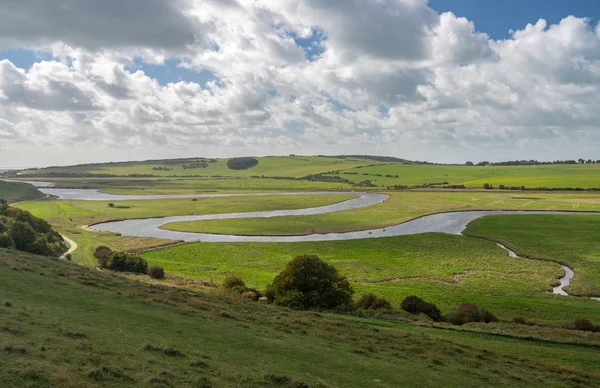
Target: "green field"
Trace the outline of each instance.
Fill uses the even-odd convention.
[[[84,268],[65,262],[0,250],[0,381],[3,387],[96,387],[103,386],[126,387],[289,387],[302,382],[312,387],[396,387],[401,386],[444,387],[525,387],[600,386],[598,338],[591,334],[587,338],[563,329],[545,329],[553,338],[542,338],[529,327],[518,329],[531,337],[527,340],[508,336],[477,333],[477,325],[457,331],[416,325],[400,314],[390,321],[337,315],[295,311],[249,301],[236,297],[147,284],[143,279],[133,280]],[[577,345],[583,339],[587,344]]]
[[[322,188],[327,189],[348,189],[363,181],[368,180],[381,190],[396,186],[451,185],[462,185],[474,189],[482,189],[486,182],[496,188],[501,185],[512,187],[524,187],[528,189],[545,188],[600,188],[600,164],[570,165],[496,166],[476,166],[391,163],[352,157],[276,156],[257,158],[260,164],[247,170],[232,170],[227,167],[227,159],[217,159],[216,163],[209,163],[206,168],[183,169],[183,165],[195,161],[190,159],[96,164],[50,168],[39,170],[24,170],[26,174],[68,173],[73,174],[110,174],[120,177],[92,178],[52,178],[67,185],[96,187],[110,189],[121,186],[123,190],[130,189],[137,190],[150,187],[165,190],[256,190],[294,189],[299,190]],[[347,179],[351,183],[298,180],[293,180],[313,174],[323,174],[329,177]],[[267,177],[285,177],[289,179],[271,179]],[[168,171],[154,169],[168,167]],[[155,177],[142,177],[138,175],[151,175]]]
[[[182,231],[227,234],[256,235],[297,235],[317,233],[331,233],[380,228],[398,224],[426,214],[457,210],[549,210],[582,211],[600,211],[600,194],[575,194],[537,193],[533,196],[523,193],[479,191],[481,192],[442,191],[410,192],[389,192],[390,198],[383,203],[365,208],[319,215],[301,216],[289,216],[264,219],[259,218],[249,219],[198,221],[166,224],[163,228]]]
[[[522,215],[517,216],[500,216],[488,217],[474,221],[468,227],[464,234],[488,238],[502,243],[519,254],[530,257],[547,259],[567,265],[574,270],[575,276],[570,286],[565,289],[568,293],[577,295],[600,296],[600,240],[598,236],[600,229],[600,216],[587,215],[565,216],[553,215]]]
[[[462,185],[475,188],[482,188],[486,182],[497,188],[499,185],[525,187],[530,189],[539,187],[550,188],[600,188],[600,164],[574,165],[509,166],[459,166],[437,165],[420,165],[395,163],[368,167],[358,167],[341,171],[339,176],[357,182],[368,179],[377,186],[392,186],[399,185],[414,186],[430,184],[441,184],[445,182],[451,185]]]
[[[419,235],[357,240],[291,243],[192,243],[143,254],[150,264],[163,266],[168,273],[218,283],[231,273],[239,274],[249,285],[262,288],[296,255],[315,254],[334,265],[345,276],[351,280],[358,294],[372,292],[384,296],[397,305],[408,295],[415,294],[426,298],[439,305],[444,311],[448,311],[459,303],[467,301],[481,304],[507,320],[521,315],[529,319],[547,323],[568,322],[573,314],[600,320],[599,302],[586,299],[566,298],[550,294],[551,288],[564,273],[557,263],[508,257],[506,253],[491,242],[468,237],[440,234],[423,234]]]
[[[4,199],[7,200],[9,204],[33,200],[40,199],[45,197],[45,195],[37,190],[36,188],[29,184],[17,182],[12,182],[0,181],[0,199]]]

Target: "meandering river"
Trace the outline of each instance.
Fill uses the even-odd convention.
[[[265,218],[285,216],[298,216],[322,214],[368,207],[384,202],[389,196],[382,194],[359,192],[295,192],[273,193],[223,194],[174,195],[118,195],[102,193],[97,190],[87,189],[56,189],[46,182],[28,182],[36,185],[42,193],[66,200],[146,200],[157,199],[202,198],[283,195],[323,195],[327,194],[356,195],[355,198],[331,205],[302,209],[220,214],[137,219],[100,223],[92,226],[94,230],[118,233],[129,236],[148,237],[195,242],[295,242],[362,239],[428,233],[434,232],[460,235],[471,221],[481,217],[496,215],[541,214],[600,214],[600,212],[533,211],[502,210],[494,211],[459,211],[427,215],[401,224],[384,228],[342,233],[314,234],[298,236],[246,236],[182,232],[159,229],[163,225],[175,222],[227,219],[256,218]],[[568,267],[562,266],[566,274],[560,281],[561,284],[553,289],[554,294],[568,295],[564,290],[574,276],[574,272]],[[498,243],[497,245],[507,251],[511,257],[517,257],[516,253]]]

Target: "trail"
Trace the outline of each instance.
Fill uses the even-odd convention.
[[[68,243],[70,247],[69,250],[60,256],[59,259],[65,259],[67,255],[72,253],[73,252],[78,248],[78,244],[74,241],[70,239],[64,235],[61,234],[62,238]]]

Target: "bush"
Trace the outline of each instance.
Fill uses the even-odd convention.
[[[229,169],[236,170],[243,170],[248,169],[254,167],[259,163],[257,159],[250,157],[242,157],[238,158],[233,158],[228,160],[227,165]]]
[[[153,267],[149,267],[148,270],[147,274],[152,278],[155,279],[164,279],[165,277],[165,273],[163,268],[162,267],[154,266]]]
[[[13,249],[16,247],[14,241],[10,235],[6,233],[0,233],[0,248],[4,248]]]
[[[356,308],[368,310],[375,310],[382,309],[391,310],[392,307],[390,302],[383,298],[378,297],[372,293],[367,293],[362,296],[356,304]]]
[[[141,258],[141,257],[122,252],[118,252],[112,254],[108,259],[106,263],[106,268],[114,271],[121,272],[130,272],[146,274],[148,271],[148,265],[145,259]]]
[[[273,302],[277,304],[297,309],[326,308],[332,308],[349,304],[354,291],[347,280],[338,273],[336,268],[324,262],[314,255],[304,255],[295,258],[287,264],[284,270],[276,276],[273,282],[268,288],[266,296]]]
[[[113,251],[109,248],[105,246],[99,246],[95,249],[94,254],[94,256],[97,260],[100,266],[100,267],[105,268],[107,267],[107,262],[109,258],[113,253]]]
[[[246,291],[246,286],[244,282],[239,276],[235,275],[229,275],[224,279],[223,286],[224,288],[230,290],[235,291],[241,294],[242,293]]]
[[[588,331],[597,332],[595,331],[600,331],[600,327],[599,326],[595,326],[593,323],[586,319],[579,318],[574,320],[573,327],[577,330]]]
[[[441,321],[442,319],[441,311],[439,309],[435,304],[426,302],[422,299],[416,296],[411,295],[405,298],[401,304],[401,308],[411,314],[424,314],[431,318],[434,321]]]
[[[460,325],[471,322],[483,322],[487,323],[492,322],[497,322],[498,320],[493,314],[484,308],[480,308],[476,305],[471,303],[462,303],[458,309],[450,313],[446,318],[447,321],[451,323],[456,325]]]
[[[33,245],[37,238],[37,235],[34,229],[27,223],[20,221],[15,221],[11,229],[10,234],[15,244],[16,249],[19,250],[30,252],[33,250]]]

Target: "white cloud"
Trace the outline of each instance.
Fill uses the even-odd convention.
[[[439,15],[422,0],[328,0],[150,1],[110,2],[56,0],[51,7],[44,2],[28,0],[31,10],[12,1],[0,3],[0,47],[37,48],[52,54],[54,60],[41,60],[28,69],[19,69],[9,60],[0,61],[0,165],[19,159],[16,149],[43,147],[49,152],[30,154],[38,163],[191,155],[224,156],[236,154],[339,153],[382,153],[421,160],[456,161],[464,159],[571,158],[580,155],[594,158],[600,142],[596,125],[600,117],[600,32],[589,20],[567,17],[552,27],[542,20],[524,27],[505,40],[493,41],[470,21],[450,13]],[[178,59],[191,70],[210,70],[218,79],[206,82],[182,82],[166,84],[130,67],[139,58],[147,63],[161,64],[168,58]],[[308,55],[294,39],[316,37],[322,51],[317,57]],[[63,146],[91,148],[89,153],[58,153]]]

